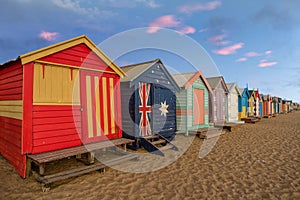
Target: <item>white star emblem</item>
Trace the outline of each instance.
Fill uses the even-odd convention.
[[[161,115],[164,115],[165,118],[167,113],[168,113],[168,109],[167,111],[169,105],[166,104],[166,101],[163,102],[165,103],[161,102],[161,107],[158,109],[161,111]]]

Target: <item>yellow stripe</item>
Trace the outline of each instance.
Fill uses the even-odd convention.
[[[62,102],[58,103],[46,102],[43,102],[39,103],[33,103],[33,105],[56,105],[63,106],[61,105],[72,106],[79,106],[82,104],[78,103],[66,103]]]
[[[0,101],[0,116],[5,117],[17,119],[22,120],[23,116],[23,101],[21,100],[13,100],[9,101],[9,100],[7,101]]]
[[[103,77],[102,79],[103,95],[103,102],[104,118],[104,134],[107,135],[108,135],[108,109],[106,105],[107,105],[107,88],[106,77]]]
[[[115,117],[114,102],[114,87],[113,78],[109,78],[110,90],[110,99],[111,115],[111,133],[114,134],[115,132]]]
[[[100,136],[101,134],[100,129],[101,123],[100,125],[101,120],[100,111],[100,104],[99,87],[99,77],[95,76],[94,78],[95,86],[95,96],[96,112],[96,126],[97,136]]]
[[[91,78],[90,76],[86,76],[86,91],[87,107],[87,111],[88,127],[88,136],[89,138],[93,137],[93,127],[92,110],[92,104],[91,100],[92,102],[91,95]]]

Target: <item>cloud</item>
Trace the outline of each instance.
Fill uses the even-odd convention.
[[[267,55],[267,56],[273,53],[271,52],[273,51],[267,50],[269,51],[265,51],[265,55]]]
[[[216,54],[223,55],[228,55],[236,53],[236,50],[241,49],[243,47],[244,43],[238,43],[234,44],[234,45],[223,48],[222,49],[214,50],[212,51]]]
[[[259,56],[262,54],[255,52],[249,52],[244,55],[247,57],[254,57]]]
[[[52,0],[53,3],[58,7],[73,11],[80,14],[87,14],[88,12],[89,11],[85,8],[81,7],[79,1],[65,0]]]
[[[189,14],[193,12],[200,11],[208,11],[213,10],[222,5],[221,1],[217,0],[215,1],[214,1],[203,3],[199,3],[183,5],[184,6],[179,7],[179,10],[180,12]]]
[[[224,34],[220,34],[222,35],[218,35],[208,38],[208,42],[209,42],[214,45],[218,46],[222,45],[226,45],[230,43],[230,41],[226,40],[222,40],[226,37],[228,36]]]
[[[242,57],[238,59],[237,58],[236,62],[243,62],[247,60],[248,60],[248,58]]]
[[[201,29],[197,32],[201,32],[200,33],[208,31],[208,28],[204,28],[202,29]]]
[[[84,7],[81,5],[79,0],[52,0],[53,4],[58,7],[63,9],[72,11],[73,12],[81,15],[85,15],[91,18],[101,15],[101,17],[111,17],[116,15],[117,14],[109,10],[99,10],[98,7],[95,6],[91,7]],[[84,5],[86,5],[85,3]]]
[[[147,7],[152,8],[158,8],[161,6],[158,4],[154,1],[145,1]]]
[[[277,64],[279,62],[270,62],[265,60],[261,60],[259,64],[257,65],[260,67],[269,67]]]
[[[52,41],[56,40],[59,35],[59,33],[57,32],[49,32],[43,31],[39,34],[39,38],[41,38],[48,41]]]
[[[267,24],[272,26],[274,29],[286,31],[298,27],[297,25],[300,23],[299,17],[298,15],[299,11],[298,9],[300,5],[300,2],[296,0],[286,0],[286,3],[282,4],[281,6],[277,6],[273,4],[266,4],[262,9],[257,12],[253,19],[256,23],[258,22]]]
[[[174,15],[165,15],[158,18],[149,24],[149,27],[147,31],[149,33],[156,33],[160,28],[164,28],[168,27],[169,28],[173,27],[177,27],[180,23],[175,17]]]
[[[214,42],[217,41],[221,41],[222,40],[227,36],[224,34],[220,35],[217,35],[212,37],[207,40],[209,41]]]
[[[181,33],[186,34],[193,34],[197,31],[196,30],[195,28],[190,26],[187,26],[178,31]]]

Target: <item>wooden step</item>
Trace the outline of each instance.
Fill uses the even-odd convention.
[[[155,145],[161,144],[167,142],[164,140],[161,139],[151,142],[154,146]]]
[[[160,148],[158,148],[162,151],[170,149],[174,148],[173,147],[173,146],[169,144],[166,145]]]
[[[201,134],[199,135],[200,139],[208,139],[220,136],[220,135],[225,134],[225,131],[210,131],[205,134]]]
[[[143,138],[148,140],[152,139],[156,139],[160,137],[156,134],[154,135],[144,136]]]
[[[103,163],[98,163],[86,166],[80,167],[70,170],[68,170],[50,175],[42,176],[37,173],[33,171],[34,176],[37,180],[45,185],[51,184],[51,183],[63,180],[70,178],[75,177],[95,171],[102,169],[103,169],[107,166],[110,166],[118,164],[129,160],[136,159],[137,159],[137,156],[133,154],[129,154],[127,155],[118,157],[107,161]]]

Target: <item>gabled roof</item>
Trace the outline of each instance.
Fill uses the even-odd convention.
[[[249,90],[250,95],[254,97],[258,97],[260,99],[261,98],[258,90]]]
[[[241,96],[242,92],[241,94],[239,87],[238,89],[237,83],[226,83],[226,85],[228,89],[229,92],[233,91],[235,89],[239,96]]]
[[[141,63],[134,64],[125,66],[121,66],[121,69],[125,72],[127,76],[122,79],[121,82],[133,81],[142,74],[155,64],[158,62],[161,62],[160,59],[156,59],[154,60]]]
[[[126,77],[122,78],[121,81],[122,82],[130,82],[131,86],[141,77],[143,73],[144,73],[148,70],[153,66],[157,64],[159,64],[160,65],[162,70],[176,90],[179,91],[180,89],[178,85],[169,72],[163,64],[161,60],[160,59],[156,59],[154,60],[140,63],[124,66],[122,66],[121,69],[126,73]]]
[[[263,95],[262,98],[264,101],[268,101],[272,100],[272,99],[271,95],[267,94],[268,95]]]
[[[17,58],[16,60],[21,59],[21,61],[22,65],[52,54],[63,50],[77,45],[82,43],[86,45],[102,60],[121,77],[125,77],[125,73],[111,60],[85,35],[83,35],[58,43],[33,51],[22,55]],[[2,65],[7,64],[14,61],[10,61]]]
[[[225,79],[221,76],[217,76],[219,77],[214,77],[206,78],[209,84],[213,90],[218,87],[219,84],[222,84],[222,86],[225,91],[225,93],[228,93],[229,92],[224,80]]]
[[[247,98],[250,98],[251,94],[250,95],[249,91],[247,87],[245,88],[239,88],[239,90],[241,94],[242,97],[244,93],[245,95],[246,93]]]
[[[198,72],[190,72],[178,74],[174,74],[172,75],[175,80],[179,86],[180,87],[186,89],[189,87],[199,78],[202,80],[209,91],[211,93],[213,92],[208,82],[204,76],[201,71],[196,71]]]

